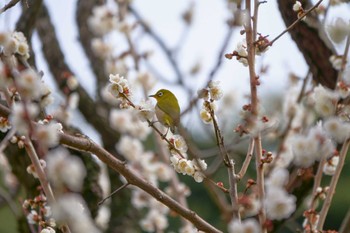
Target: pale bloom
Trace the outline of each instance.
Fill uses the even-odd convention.
[[[336,169],[339,163],[339,156],[333,156],[331,159],[324,164],[323,171],[324,174],[329,175],[331,176],[335,174]]]
[[[142,155],[143,151],[143,147],[140,141],[141,140],[136,139],[126,135],[127,136],[122,136],[116,147],[119,152],[127,159],[130,161],[135,161],[139,160]]]
[[[84,200],[83,201],[82,197],[76,194],[65,194],[60,196],[53,205],[53,217],[59,222],[63,223],[67,223],[70,228],[72,232],[81,232],[98,233],[102,232],[95,226],[93,218],[92,219]]]
[[[140,104],[137,106],[136,107],[137,110],[139,110],[138,113],[139,117],[140,115],[140,120],[143,121],[149,120],[150,121],[152,120],[155,114],[154,106],[152,104],[150,100],[141,100]]]
[[[267,217],[271,220],[281,220],[287,218],[295,211],[296,205],[296,200],[295,196],[288,194],[284,189],[275,187],[276,186],[272,186],[267,189],[265,198],[264,203],[265,201],[265,205]]]
[[[82,161],[79,157],[69,155],[67,150],[62,149],[59,149],[52,151],[48,154],[47,159],[47,168],[48,176],[53,186],[58,189],[63,189],[66,187],[73,191],[80,191],[83,185],[83,182],[86,175],[86,170],[84,165]]]
[[[282,168],[275,168],[271,173],[270,175],[266,181],[266,186],[271,186],[282,187],[286,185],[288,181],[289,177],[289,173],[286,169]]]
[[[185,140],[184,139],[181,135],[176,134],[174,135],[173,136],[169,138],[169,141],[174,145],[175,149],[176,149],[182,153],[186,153],[188,149],[188,147]],[[176,153],[175,151],[174,153]]]
[[[233,220],[229,222],[228,227],[228,232],[231,233],[261,233],[261,228],[257,221],[254,219],[247,219],[240,222],[239,220]]]
[[[334,91],[327,89],[320,85],[318,85],[314,90],[315,109],[317,113],[321,115],[323,117],[328,117],[332,115],[334,115],[336,108],[336,102],[338,101],[339,97]]]
[[[14,126],[19,134],[24,135],[28,133],[29,125],[29,120],[34,119],[37,115],[39,113],[39,109],[37,105],[32,103],[28,103],[24,108],[24,103],[16,103],[12,105],[12,112],[9,119],[10,119],[10,123]]]
[[[338,117],[330,117],[332,118],[328,118],[324,123],[324,128],[327,133],[332,138],[337,142],[340,143],[344,142],[344,141],[350,137],[350,124],[349,122],[345,122]]]
[[[338,17],[331,22],[333,23],[328,24],[326,27],[326,31],[327,31],[329,36],[332,40],[332,41],[336,43],[340,43],[345,40],[346,37],[349,33],[350,27],[349,23],[344,20],[343,18],[339,17]]]
[[[343,60],[342,56],[333,55],[331,56],[330,56],[329,60],[332,64],[333,68],[337,70],[340,70],[342,66],[342,60]]]
[[[148,212],[148,213],[145,217],[145,218],[140,221],[140,225],[144,231],[153,232],[157,230],[165,230],[168,226],[168,221],[165,215],[154,209],[153,209]]]
[[[211,123],[212,119],[212,118],[209,112],[205,109],[201,109],[200,113],[200,117],[205,124],[207,124]]]
[[[318,153],[318,142],[312,139],[305,136],[300,135],[296,135],[293,137],[292,144],[292,148],[294,155],[294,162],[297,166],[306,167],[304,168],[311,166],[315,161],[315,154]]]
[[[293,11],[297,12],[303,10],[301,2],[297,1],[293,4]]]
[[[39,232],[41,233],[55,233],[56,231],[51,227],[46,227]]]
[[[220,86],[219,87],[220,82],[218,81],[211,81],[208,86],[209,87],[209,91],[210,93],[211,99],[216,100],[218,100],[222,98],[223,94],[223,92]]]
[[[193,176],[194,180],[198,183],[204,182],[203,181],[205,177],[205,175],[200,171],[196,171]]]
[[[130,95],[130,91],[128,82],[124,77],[117,74],[116,75],[110,74],[109,79],[110,85],[109,83],[108,89],[111,94],[116,97],[120,97],[120,94],[125,94],[123,95],[129,96]]]
[[[58,145],[59,139],[59,134],[57,133],[63,132],[62,130],[63,128],[61,124],[62,123],[53,122],[51,122],[47,124],[38,124],[36,128],[35,135],[35,139],[42,145],[46,147],[52,147]]]
[[[29,224],[36,224],[38,222],[39,216],[37,212],[38,211],[32,210],[31,211],[27,216],[27,220]]]
[[[108,33],[117,28],[118,22],[118,20],[114,13],[110,9],[109,10],[107,5],[103,5],[99,6],[94,6],[92,14],[93,15],[88,18],[88,24],[89,28],[94,34],[98,36],[102,36]]]
[[[41,81],[39,76],[34,70],[30,69],[26,69],[20,73],[18,79],[16,79],[16,82],[18,86],[18,90],[22,97],[25,98],[32,99],[36,99],[40,97],[41,95],[41,91],[37,89],[41,87]]]
[[[91,44],[92,50],[95,55],[101,59],[106,59],[112,57],[113,46],[112,45],[105,42],[100,38],[93,38],[91,42]]]
[[[236,51],[239,57],[238,61],[244,65],[244,66],[248,66],[248,61],[247,56],[248,58],[247,46],[246,41],[244,38],[242,41],[238,43],[236,47]]]

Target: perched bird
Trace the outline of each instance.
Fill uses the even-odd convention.
[[[171,91],[164,89],[162,89],[157,91],[155,95],[151,95],[148,97],[152,97],[156,99],[157,103],[155,107],[155,111],[158,121],[163,125],[169,128],[170,128],[171,132],[175,133],[175,127],[178,126],[180,119],[180,109],[177,98],[176,97]],[[165,135],[166,135],[168,131],[167,131]]]

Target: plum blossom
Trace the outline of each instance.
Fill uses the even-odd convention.
[[[270,185],[267,189],[265,198],[264,202],[265,202],[266,213],[268,218],[271,220],[281,220],[287,218],[295,211],[296,205],[296,200],[295,196],[289,194],[283,189],[279,187],[271,186]]]

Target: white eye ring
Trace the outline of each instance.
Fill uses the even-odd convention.
[[[158,95],[160,98],[163,94],[163,92],[159,92]]]

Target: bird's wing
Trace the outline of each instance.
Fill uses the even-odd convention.
[[[176,122],[178,122],[180,117],[180,108],[177,101],[176,102],[164,105],[159,105],[158,103],[158,107],[165,113],[171,116],[172,119]]]

